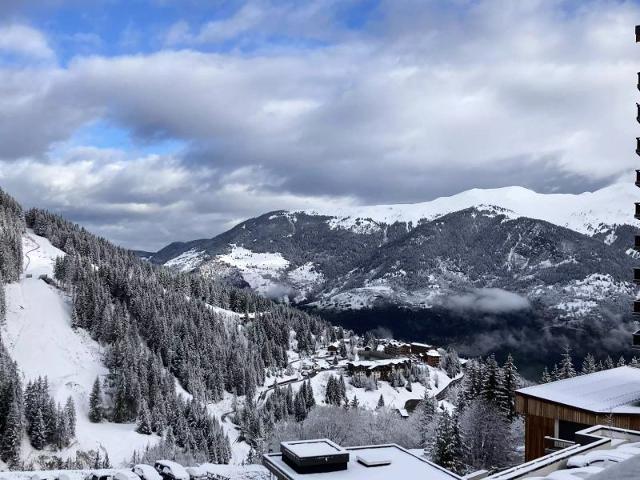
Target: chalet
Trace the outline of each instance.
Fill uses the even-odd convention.
[[[397,357],[403,355],[407,355],[411,353],[411,345],[409,344],[394,341],[390,341],[384,348],[384,353],[388,355],[393,357]]]
[[[337,354],[339,351],[339,343],[337,342],[333,342],[335,343],[331,343],[327,348],[328,353],[332,354],[333,355]]]
[[[395,478],[441,480],[462,480],[458,476],[397,445],[382,445],[344,448],[326,439],[318,439],[280,443],[281,452],[264,454],[263,463],[271,474],[271,479],[284,480],[302,480],[306,478],[320,480],[387,480]]]
[[[393,359],[366,361],[354,361],[347,364],[348,373],[352,376],[362,376],[385,381],[389,379],[392,373],[397,372],[404,374],[408,373],[411,367],[411,361],[407,358],[396,358],[398,359]]]
[[[595,425],[604,424],[624,429],[640,430],[640,369],[626,366],[525,388],[516,391],[516,410],[525,416],[525,459],[529,461],[545,455],[561,444],[575,441],[576,431]]]
[[[434,349],[430,349],[426,354],[426,362],[428,365],[436,368],[440,366],[440,361],[441,357],[440,353],[436,350]]]
[[[411,349],[411,353],[415,355],[426,355],[429,350],[433,349],[433,346],[427,344],[416,342],[414,342],[410,344]]]

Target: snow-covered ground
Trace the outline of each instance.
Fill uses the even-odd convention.
[[[231,249],[230,253],[216,256],[215,261],[220,262],[239,269],[244,279],[253,289],[262,294],[270,294],[276,283],[277,276],[289,266],[289,262],[279,253],[258,253],[236,245],[231,245]]]
[[[168,267],[174,267],[181,271],[186,272],[190,271],[199,266],[206,258],[206,253],[195,249],[191,249],[172,259],[164,264]]]
[[[473,189],[448,197],[441,197],[429,202],[410,204],[332,207],[328,209],[315,209],[303,211],[310,215],[324,215],[332,217],[328,222],[331,227],[349,229],[360,232],[365,232],[381,228],[377,223],[411,222],[415,225],[422,219],[432,220],[446,214],[474,206],[485,209],[497,206],[510,211],[504,213],[511,217],[526,217],[544,220],[583,233],[591,235],[600,231],[603,225],[616,225],[633,224],[627,207],[636,201],[636,187],[627,182],[612,185],[596,191],[579,194],[541,194],[525,188],[516,186],[492,189]]]
[[[156,442],[159,437],[141,435],[135,432],[135,424],[92,423],[88,419],[88,397],[96,377],[108,373],[102,361],[102,349],[85,331],[72,329],[70,302],[61,292],[38,278],[42,273],[53,277],[53,264],[56,257],[63,256],[63,252],[52,246],[48,240],[29,231],[23,237],[25,273],[19,282],[5,286],[7,305],[6,321],[1,331],[3,340],[11,356],[17,363],[25,383],[40,376],[48,376],[51,393],[57,402],[64,403],[69,395],[74,399],[77,413],[76,441],[59,455],[63,457],[73,456],[77,450],[100,449],[107,452],[114,466],[130,459],[133,450],[143,450],[147,444]],[[33,451],[27,442],[23,442],[23,458],[32,458],[42,453]]]

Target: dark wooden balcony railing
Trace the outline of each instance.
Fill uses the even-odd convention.
[[[638,251],[640,251],[640,235],[635,235],[634,249]]]
[[[640,315],[640,300],[635,300],[633,303],[633,314],[636,315]]]
[[[640,284],[640,268],[636,267],[634,267],[634,281],[636,284]]]
[[[640,219],[640,202],[635,202],[635,215],[634,215],[636,219]]]
[[[640,329],[633,334],[632,347],[635,349],[640,349]]]

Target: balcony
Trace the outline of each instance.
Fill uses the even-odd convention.
[[[640,315],[640,300],[635,300],[633,303],[633,314],[636,315]]]
[[[640,202],[635,202],[635,214],[634,216],[635,218],[640,220]]]
[[[637,113],[636,120],[637,120],[639,124],[640,122],[640,104],[636,102],[637,108]]]
[[[635,182],[636,186],[640,187],[640,169],[637,169],[636,172],[636,178]],[[640,152],[639,154],[637,149],[636,152],[637,153],[640,155]]]
[[[640,349],[640,329],[633,334],[632,347],[635,349]]]
[[[548,436],[544,436],[544,444],[545,454],[549,454],[575,445],[575,442],[570,441],[558,438]]]
[[[640,235],[636,235],[635,237],[634,248],[636,251],[640,251]]]
[[[634,283],[639,284],[640,284],[640,268],[636,267],[634,267]]]
[[[640,137],[636,137],[636,154],[639,155],[640,155]]]

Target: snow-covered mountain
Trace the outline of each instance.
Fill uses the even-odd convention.
[[[496,268],[506,266],[506,273],[520,270],[524,279],[530,278],[538,270],[550,271],[567,270],[571,264],[582,264],[575,251],[541,253],[535,263],[526,250],[526,243],[532,232],[519,232],[518,242],[511,232],[526,219],[540,220],[573,232],[554,229],[539,222],[529,223],[557,236],[558,248],[566,240],[585,243],[588,256],[590,238],[598,249],[612,252],[609,260],[625,264],[621,269],[603,265],[601,269],[593,268],[585,275],[600,274],[611,276],[612,288],[626,290],[614,283],[628,280],[628,250],[634,220],[631,211],[637,188],[626,182],[583,194],[541,194],[519,187],[484,190],[477,189],[419,204],[347,207],[331,211],[310,210],[273,212],[245,222],[213,239],[172,244],[150,257],[152,261],[183,270],[199,269],[211,275],[226,277],[236,284],[245,284],[264,295],[287,296],[297,303],[314,302],[324,308],[358,308],[371,306],[380,298],[417,306],[429,306],[431,297],[438,296],[442,286],[438,280],[444,275],[444,283],[452,283],[446,274],[458,270],[466,277],[478,267],[472,264],[456,264],[454,257],[470,249],[469,236],[451,241],[455,232],[445,227],[462,222],[459,229],[473,224],[477,228],[493,226],[482,234],[486,240],[500,229],[508,234],[501,241],[508,249],[501,248],[491,253]],[[431,256],[432,264],[424,266],[407,291],[402,291],[407,273],[418,274],[411,264],[436,242],[445,246]],[[472,282],[478,288],[495,283],[486,272]],[[432,237],[419,239],[421,247],[407,255],[420,236],[429,231]],[[389,264],[389,258],[401,250],[405,256]],[[465,210],[473,213],[458,220],[454,214]],[[570,280],[585,281],[587,276]],[[379,264],[384,257],[386,265]]]
[[[211,239],[171,244],[150,257],[151,261],[183,270],[199,270],[213,277],[222,277],[233,284],[247,286],[262,294],[321,309],[335,319],[348,318],[347,326],[361,328],[383,325],[405,334],[410,326],[399,327],[407,311],[392,310],[393,322],[371,313],[391,308],[409,308],[412,316],[419,315],[419,325],[429,324],[429,319],[465,315],[533,315],[547,326],[561,324],[565,326],[592,321],[602,326],[602,318],[615,318],[625,324],[630,323],[629,306],[633,293],[631,272],[636,254],[632,249],[634,232],[633,203],[637,198],[637,188],[626,182],[583,194],[541,194],[519,187],[469,191],[419,204],[349,207],[333,210],[275,211],[250,219]],[[464,327],[446,332],[447,339],[456,340],[465,335]]]

